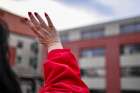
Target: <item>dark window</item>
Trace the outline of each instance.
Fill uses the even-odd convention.
[[[129,90],[121,90],[121,93],[140,93],[140,90],[133,90],[127,89]]]
[[[133,76],[137,76],[135,77],[139,76],[140,78],[140,67],[131,67],[131,75]]]
[[[21,56],[17,56],[17,60],[16,60],[19,65],[22,61],[22,57]]]
[[[105,93],[107,92],[103,89],[99,89],[101,90],[97,89],[90,89],[90,93]]]
[[[84,69],[80,69],[81,76],[84,76],[85,72],[84,73]]]
[[[127,33],[136,32],[140,32],[140,23],[133,23],[131,24],[125,24],[120,26],[120,29],[121,33]]]
[[[81,75],[85,77],[104,77],[105,75],[105,69],[103,68],[84,68],[86,69],[81,69]]]
[[[37,57],[31,57],[29,60],[29,65],[35,69],[37,68],[37,59],[38,61]]]
[[[130,76],[130,68],[128,67],[122,67],[121,70],[121,77],[126,77]]]
[[[93,69],[92,71],[90,68],[90,70],[86,68],[87,69],[81,69],[81,75],[84,77],[95,77],[96,75],[96,74]]]
[[[125,67],[121,68],[121,76],[124,77],[140,77],[140,66],[133,66],[131,67]]]
[[[90,68],[86,69],[85,69],[84,73],[85,71],[85,76],[90,77],[96,77],[97,75],[96,71],[94,70],[96,69]]]
[[[69,41],[69,34],[64,34],[60,35],[60,37],[63,42]]]
[[[82,39],[86,39],[93,38],[103,37],[104,35],[104,29],[102,28],[98,28],[100,29],[88,29],[86,30],[85,28],[85,30],[81,32]]]
[[[23,48],[23,42],[22,41],[18,41],[17,46],[17,48]]]
[[[92,48],[88,49],[83,49],[80,54],[81,57],[90,57],[97,56],[101,56],[105,55],[105,49],[103,48]]]
[[[123,54],[133,54],[140,53],[140,44],[127,44],[129,45],[125,45],[121,46],[120,53]]]
[[[38,81],[39,85],[42,86],[44,81],[42,78],[39,78]]]
[[[30,47],[31,51],[35,53],[36,54],[38,54],[39,50],[38,44],[39,43],[36,42],[32,43]]]

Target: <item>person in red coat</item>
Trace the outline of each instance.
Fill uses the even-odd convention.
[[[88,88],[81,79],[80,74],[80,69],[78,66],[78,64],[73,54],[72,54],[70,49],[64,49],[61,42],[60,38],[50,18],[47,13],[45,13],[45,17],[46,17],[48,23],[46,24],[45,22],[39,14],[37,13],[28,12],[29,18],[30,19],[25,18],[25,20],[27,24],[32,30],[35,33],[41,44],[48,48],[48,55],[45,60],[44,63],[44,84],[41,88],[39,92],[40,93],[89,93],[89,89]]]

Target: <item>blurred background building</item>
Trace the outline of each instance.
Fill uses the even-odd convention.
[[[140,36],[140,17],[138,16],[136,17],[119,20],[103,23],[90,25],[71,29],[60,32],[61,39],[65,48],[71,48],[77,59],[79,63],[81,70],[81,75],[83,80],[88,86],[91,92],[92,93],[140,93]],[[1,9],[0,12],[0,17],[7,23],[9,27],[11,32],[10,39],[10,44],[12,57],[11,60],[11,64],[13,68],[21,80],[21,86],[24,93],[36,93],[42,81],[42,62],[44,54],[43,49],[37,42],[33,34],[30,30],[25,24],[23,18],[8,12]]]
[[[10,33],[9,41],[10,47],[10,59],[11,65],[16,73],[20,79],[21,87],[23,91],[23,93],[37,93],[35,92],[39,90],[38,89],[41,83],[42,83],[42,79],[41,68],[40,68],[42,64],[42,48],[37,42],[37,41],[34,36],[35,36],[25,24],[25,23],[22,17],[18,16],[4,10],[0,9],[0,18],[4,20],[7,24],[11,32]]]
[[[60,34],[65,47],[69,47],[73,50],[79,61],[80,66],[81,70],[82,78],[86,84],[87,84],[91,91],[91,93],[121,93],[133,93],[140,93],[140,40],[140,17],[138,16],[136,17],[119,20],[93,25],[86,26],[72,29],[66,31],[62,31]]]

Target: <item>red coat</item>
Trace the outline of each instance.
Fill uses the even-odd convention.
[[[45,59],[44,68],[44,79],[45,79],[43,87],[40,89],[40,93],[89,93],[89,91],[87,87],[83,82],[80,77],[80,70],[78,66],[78,64],[75,58],[72,53],[71,53],[69,49],[56,49],[49,52],[48,57],[49,58]]]

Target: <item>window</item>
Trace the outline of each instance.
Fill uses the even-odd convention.
[[[38,44],[37,42],[33,42],[30,47],[31,51],[35,53],[36,54],[38,54],[39,51]]]
[[[86,50],[82,50],[80,56],[83,57],[92,57],[93,55],[92,54],[92,50],[88,49]]]
[[[91,77],[104,77],[105,75],[105,69],[103,68],[84,68],[86,69],[81,69],[81,74],[82,76]]]
[[[128,67],[122,67],[121,70],[121,77],[126,77],[130,76],[130,68]]]
[[[121,33],[127,33],[136,32],[140,32],[140,23],[131,23],[133,24],[129,24],[121,25],[120,28]]]
[[[17,48],[21,48],[19,49],[23,48],[23,42],[22,41],[18,41],[17,46]]]
[[[94,71],[96,70],[92,68],[88,68],[84,71],[86,76],[91,77],[96,77],[97,75],[96,71]]]
[[[121,68],[121,76],[124,77],[140,77],[140,66],[133,66],[131,67],[125,67]]]
[[[129,45],[125,45],[121,46],[120,53],[123,54],[133,54],[140,53],[140,44],[127,44]]]
[[[105,36],[104,35],[104,29],[102,28],[98,28],[100,29],[89,29],[81,32],[81,35],[83,39],[96,38]]]
[[[19,65],[22,61],[22,57],[18,55],[16,59],[16,61]]]
[[[66,34],[61,34],[60,37],[63,42],[69,41],[69,36],[66,32]]]
[[[139,23],[137,24],[136,25],[136,31],[140,32],[140,23]]]
[[[129,90],[131,89],[125,90],[124,89],[120,91],[122,92],[120,93],[140,93],[140,90]]]
[[[38,82],[40,86],[42,86],[44,81],[42,78],[38,78]]]
[[[137,66],[133,67],[131,67],[131,71],[130,71],[132,76],[137,76],[135,77],[139,76],[140,78],[140,67],[139,66],[135,67]]]
[[[37,57],[31,57],[29,60],[29,65],[35,69],[37,68],[37,59],[38,61]]]
[[[90,93],[106,93],[105,89],[90,89]]]
[[[90,57],[97,56],[101,56],[105,55],[105,49],[103,48],[93,48],[89,49],[83,49],[80,54],[81,57]]]

